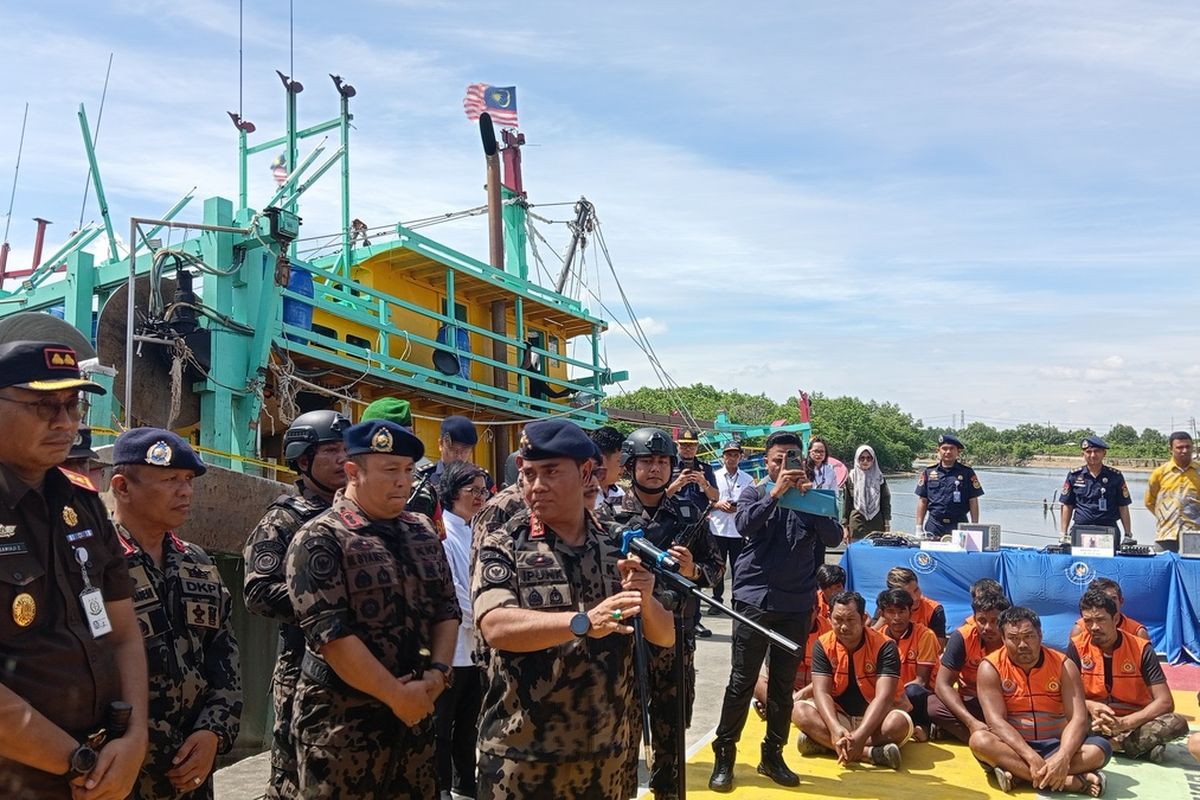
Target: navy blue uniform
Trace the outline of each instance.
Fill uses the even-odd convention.
[[[1101,465],[1099,476],[1093,476],[1087,466],[1080,467],[1068,473],[1060,494],[1060,500],[1064,506],[1073,506],[1073,524],[1117,527],[1121,507],[1129,506],[1132,501],[1124,476],[1120,471],[1106,465]]]
[[[970,500],[985,494],[973,469],[959,462],[946,470],[940,462],[922,469],[914,494],[927,499],[928,505],[924,526],[924,531],[943,536],[954,530],[957,524],[969,521]]]

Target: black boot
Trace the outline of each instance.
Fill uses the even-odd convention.
[[[733,774],[736,757],[736,746],[731,742],[722,742],[718,741],[713,744],[715,759],[713,771],[708,784],[711,790],[724,793],[731,792],[733,788]]]
[[[761,761],[757,768],[758,773],[769,778],[777,784],[788,787],[798,786],[800,782],[799,776],[788,768],[782,756],[782,745],[764,742],[761,747]]]

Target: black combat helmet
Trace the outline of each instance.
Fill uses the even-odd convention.
[[[322,443],[342,440],[344,431],[351,426],[350,420],[335,410],[316,410],[302,414],[295,419],[284,434],[284,457],[291,469],[298,469],[298,460],[312,448]]]
[[[622,467],[629,465],[634,459],[644,456],[662,455],[670,457],[673,468],[676,464],[678,459],[678,450],[676,444],[666,432],[658,428],[652,427],[645,427],[633,431],[622,444],[620,462]]]

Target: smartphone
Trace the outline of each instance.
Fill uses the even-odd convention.
[[[799,470],[803,468],[803,464],[799,453],[800,452],[794,449],[789,449],[785,457],[785,464],[784,466],[786,470]]]

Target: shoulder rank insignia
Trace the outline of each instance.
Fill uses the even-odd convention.
[[[341,521],[348,527],[352,529],[357,529],[365,526],[366,523],[358,512],[351,508],[344,507],[339,510],[338,515]]]
[[[98,489],[92,481],[86,475],[80,474],[62,467],[58,467],[59,471],[75,486],[94,492],[98,492]]]

